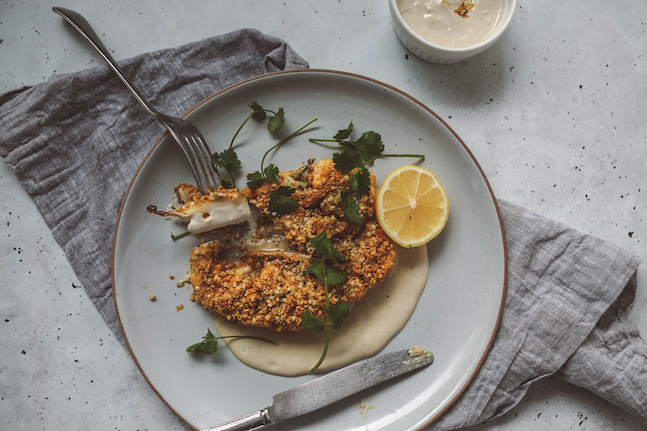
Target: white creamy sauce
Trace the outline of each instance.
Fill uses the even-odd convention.
[[[184,219],[189,221],[187,230],[193,234],[204,233],[221,227],[240,223],[248,219],[251,215],[251,211],[247,199],[242,196],[234,199],[228,198],[224,198],[195,205],[185,210],[179,215]]]
[[[342,367],[358,360],[377,354],[400,332],[410,318],[425,287],[428,277],[428,266],[426,246],[410,249],[397,247],[395,266],[385,282],[372,288],[360,301],[352,306],[350,313],[341,328],[333,330],[327,356],[317,372],[323,372]],[[238,335],[250,335],[272,340],[277,344],[251,339],[226,339],[229,348],[240,361],[260,371],[283,376],[295,376],[308,374],[310,369],[319,359],[325,340],[325,334],[292,333],[288,334],[273,333],[261,328],[245,326],[216,317],[214,321],[217,330],[221,336]]]
[[[492,33],[500,18],[503,4],[503,0],[476,0],[468,1],[446,0],[397,0],[398,8],[404,20],[411,29],[425,40],[438,45],[453,48],[462,48],[476,44],[484,40]],[[456,10],[463,5],[467,8],[465,16],[461,16]]]

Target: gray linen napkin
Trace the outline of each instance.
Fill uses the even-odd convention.
[[[584,386],[647,421],[647,347],[634,326],[621,314],[632,301],[638,259],[611,244],[583,234],[508,203],[500,202],[506,232],[509,264],[508,291],[499,330],[489,354],[468,389],[430,429],[457,429],[503,414],[519,402],[532,382],[554,373],[575,384]],[[47,82],[0,96],[0,153],[35,203],[90,297],[119,339],[121,335],[111,295],[110,267],[112,236],[120,203],[129,182],[150,146],[163,132],[162,126],[135,104],[124,103],[130,95],[106,66],[52,78]],[[178,116],[210,94],[237,81],[271,71],[309,66],[285,42],[252,30],[242,30],[176,48],[141,55],[120,63],[128,74],[162,112]]]
[[[504,414],[519,402],[533,382],[552,374],[597,393],[611,402],[647,421],[647,346],[634,325],[622,314],[632,301],[636,286],[636,270],[640,260],[627,252],[603,240],[584,234],[505,201],[499,200],[508,250],[508,268],[507,291],[500,326],[490,351],[476,376],[461,397],[428,429],[433,430],[447,430],[473,425]]]
[[[2,133],[0,152],[40,211],[88,294],[115,333],[121,338],[121,330],[118,323],[111,293],[111,245],[119,208],[126,189],[136,170],[153,143],[164,133],[165,128],[144,110],[106,65],[77,73],[55,76],[45,83],[0,96],[0,129]],[[197,103],[219,90],[246,78],[290,68],[308,67],[307,63],[281,40],[267,36],[255,30],[243,30],[191,44],[138,56],[120,63],[126,73],[157,109],[169,115],[180,116]]]

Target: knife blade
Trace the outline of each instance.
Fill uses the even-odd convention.
[[[329,373],[291,389],[274,395],[270,406],[237,419],[202,430],[203,431],[246,431],[267,425],[274,424],[312,412],[373,386],[398,376],[426,366],[433,362],[433,356],[429,351],[415,347],[411,349],[403,350],[381,354],[355,363],[341,369]]]

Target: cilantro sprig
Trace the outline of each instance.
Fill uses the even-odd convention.
[[[251,189],[256,189],[264,184],[276,181],[279,179],[279,169],[274,164],[270,164],[265,168],[265,160],[269,154],[290,140],[303,133],[307,127],[314,123],[318,119],[313,119],[300,128],[278,142],[267,150],[262,157],[260,170],[247,175],[247,186]]]
[[[253,110],[245,119],[234,134],[231,140],[228,148],[218,153],[214,153],[211,160],[214,170],[220,168],[226,170],[231,180],[230,182],[223,182],[224,186],[230,188],[235,187],[234,172],[241,167],[241,162],[234,148],[234,143],[240,132],[250,119],[258,121],[264,121],[268,118],[268,114],[272,114],[267,124],[267,128],[270,133],[275,133],[282,127],[285,121],[285,116],[284,109],[280,108],[275,111],[264,108],[254,100],[248,106]]]
[[[334,304],[330,303],[329,287],[341,284],[346,281],[346,275],[340,270],[332,265],[332,261],[342,258],[342,256],[334,246],[331,239],[324,232],[310,239],[311,244],[320,257],[313,260],[308,268],[304,271],[304,275],[311,275],[315,277],[323,283],[325,296],[326,318],[315,316],[308,310],[303,313],[302,326],[307,332],[316,333],[326,330],[326,338],[322,353],[318,361],[310,370],[311,373],[317,370],[325,358],[329,347],[332,329],[338,329],[348,315],[349,311],[349,307],[348,303],[341,301]]]
[[[340,196],[345,218],[351,224],[358,225],[362,223],[362,216],[358,199],[370,193],[371,180],[370,173],[367,167],[377,159],[389,157],[411,157],[425,159],[423,154],[384,154],[384,145],[380,134],[373,131],[364,132],[358,139],[352,140],[353,126],[352,120],[347,127],[338,131],[331,139],[310,139],[310,142],[319,144],[332,142],[338,144],[339,151],[333,154],[333,160],[337,170],[349,176],[341,189]]]
[[[279,180],[279,169],[273,164],[269,164],[265,167],[265,161],[268,155],[290,140],[303,133],[311,125],[318,119],[313,119],[275,144],[266,151],[261,160],[260,170],[251,173],[247,175],[247,185],[250,189],[255,190],[264,185],[267,187],[270,193],[270,198],[268,208],[273,214],[285,214],[293,212],[298,208],[298,201],[290,196],[296,191],[294,188],[286,186],[280,186],[276,188],[271,188],[269,184]]]
[[[212,332],[208,328],[207,334],[202,337],[202,341],[198,343],[192,345],[186,348],[186,352],[191,353],[203,353],[208,355],[212,355],[217,353],[218,347],[218,340],[223,340],[227,338],[242,338],[255,339],[268,342],[275,344],[274,341],[269,340],[264,338],[252,336],[239,336],[235,335],[229,336],[222,336],[218,337],[214,336]]]

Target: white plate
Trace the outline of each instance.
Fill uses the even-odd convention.
[[[371,129],[380,133],[389,153],[424,153],[427,157],[421,165],[435,172],[445,187],[450,199],[450,217],[444,232],[428,245],[430,278],[416,310],[401,333],[384,349],[388,351],[419,346],[434,352],[435,364],[412,376],[401,378],[274,429],[387,430],[417,429],[437,418],[463,391],[479,367],[496,332],[505,293],[506,265],[505,243],[497,204],[482,170],[464,143],[436,114],[416,100],[391,86],[357,75],[327,70],[301,70],[265,75],[231,86],[200,103],[187,116],[205,135],[213,151],[225,149],[242,120],[251,112],[248,104],[255,100],[269,110],[284,107],[287,119],[284,129],[294,131],[315,117],[317,129],[286,144],[267,160],[283,170],[291,169],[311,158],[331,157],[332,150],[306,142],[309,137],[331,137],[352,120],[357,134]],[[189,302],[190,291],[175,284],[187,274],[189,253],[196,242],[192,237],[173,242],[169,233],[182,230],[146,211],[147,204],[166,205],[176,184],[193,180],[182,154],[166,135],[154,147],[135,176],[123,202],[115,235],[113,262],[113,287],[118,315],[134,359],[153,389],[176,414],[196,429],[205,428],[268,406],[274,394],[310,380],[311,376],[288,378],[266,374],[241,364],[225,346],[213,357],[198,357],[187,354],[184,348],[198,341],[212,325],[211,316],[198,304]],[[246,173],[258,169],[263,152],[275,142],[263,126],[250,121],[237,140],[237,150]],[[379,183],[396,167],[414,160],[393,158],[378,160],[373,167]],[[158,299],[153,303],[149,299],[153,293]],[[184,310],[175,310],[182,303]]]

